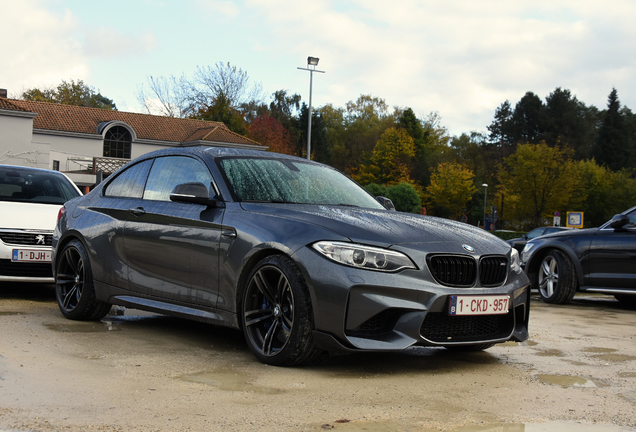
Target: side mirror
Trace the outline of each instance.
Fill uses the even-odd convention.
[[[170,200],[176,202],[181,202],[201,204],[211,206],[216,205],[216,200],[210,198],[208,188],[203,183],[195,182],[190,183],[185,183],[177,185],[170,194]]]
[[[380,196],[377,196],[376,198],[380,204],[384,206],[387,210],[395,211],[396,210],[394,205],[392,201],[388,198]]]
[[[626,215],[622,214],[616,214],[611,220],[609,226],[614,229],[618,230],[630,223],[629,219]]]

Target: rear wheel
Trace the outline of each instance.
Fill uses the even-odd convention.
[[[313,325],[311,302],[305,282],[293,261],[286,256],[276,255],[262,259],[250,273],[242,302],[242,326],[246,340],[251,351],[263,363],[281,366],[302,364],[314,359],[321,353],[315,346],[312,335]]]
[[[577,289],[577,283],[573,264],[565,254],[558,250],[550,250],[544,257],[538,270],[537,279],[538,290],[541,297],[546,303],[564,304],[572,299]]]
[[[85,247],[79,240],[73,240],[63,248],[57,260],[55,282],[56,296],[60,310],[66,318],[74,320],[98,320],[104,317],[110,310],[110,305],[100,301],[96,298],[90,264]]]

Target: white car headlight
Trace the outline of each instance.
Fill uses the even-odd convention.
[[[350,243],[325,241],[321,241],[311,245],[314,249],[335,262],[357,268],[387,272],[393,272],[407,268],[415,269],[416,267],[407,255],[399,252],[386,249],[373,247]]]
[[[511,270],[515,271],[517,273],[521,273],[522,269],[520,263],[520,259],[518,251],[514,248],[512,248],[511,251],[511,260],[510,264]]]

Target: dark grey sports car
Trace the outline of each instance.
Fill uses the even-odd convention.
[[[81,320],[102,319],[113,304],[132,307],[241,329],[252,352],[260,361],[275,365],[293,365],[310,361],[324,351],[399,350],[414,346],[438,346],[461,350],[480,350],[508,340],[522,341],[528,338],[529,281],[520,268],[517,251],[494,236],[464,223],[388,210],[378,200],[340,172],[324,165],[289,156],[260,151],[202,147],[160,150],[135,159],[85,196],[66,203],[55,230],[53,261],[59,307],[66,318]]]

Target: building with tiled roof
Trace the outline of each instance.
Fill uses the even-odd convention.
[[[200,120],[176,118],[42,102],[8,99],[5,92],[0,92],[0,164],[6,164],[54,169],[66,172],[78,185],[89,186],[95,183],[97,171],[107,174],[115,168],[134,158],[156,149],[167,147],[200,145],[249,148],[266,150],[265,146],[229,130],[224,123]]]

